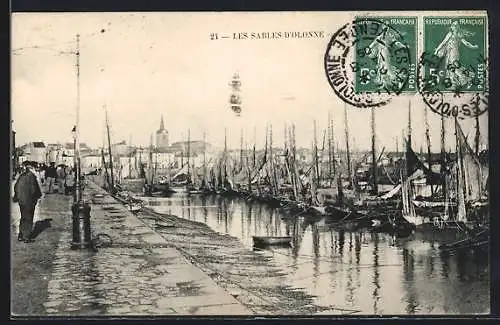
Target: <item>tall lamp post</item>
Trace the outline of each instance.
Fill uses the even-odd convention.
[[[76,128],[76,124],[71,131],[73,139],[73,147],[74,151],[73,156],[73,169],[75,173],[75,190],[73,194],[74,202],[76,204],[78,204],[80,200],[80,189],[78,175],[79,164],[78,157],[76,151],[77,135]]]
[[[80,174],[80,146],[79,135],[80,127],[79,123],[80,103],[80,42],[80,37],[77,33],[76,38],[77,47],[76,52],[76,66],[77,88],[76,122],[72,132],[74,140],[74,156],[76,165],[75,176],[76,180],[75,185],[75,191],[74,202],[72,208],[72,237],[71,248],[73,249],[90,247],[91,238],[90,215],[90,205],[82,201],[81,177]],[[82,236],[82,229],[83,231],[83,239]]]

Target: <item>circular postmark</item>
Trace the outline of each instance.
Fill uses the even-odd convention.
[[[481,55],[474,59],[473,63],[465,64],[461,63],[459,59],[455,58],[450,58],[437,52],[429,53],[425,52],[421,55],[418,66],[418,90],[425,104],[434,112],[442,116],[460,119],[472,118],[484,114],[488,109],[488,104],[489,93],[487,79],[487,60]]]
[[[410,71],[410,50],[402,35],[395,29],[389,25],[379,20],[371,18],[359,18],[354,21],[345,25],[335,32],[328,44],[324,59],[324,66],[328,82],[338,97],[348,104],[358,107],[378,107],[388,104],[393,96],[401,93],[408,82]]]

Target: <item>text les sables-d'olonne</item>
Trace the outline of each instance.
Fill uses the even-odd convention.
[[[326,37],[324,31],[299,31],[283,32],[277,31],[279,32],[235,32],[230,34],[210,33],[210,39],[213,40],[223,39],[244,40],[252,40],[275,39],[297,39],[320,38]]]

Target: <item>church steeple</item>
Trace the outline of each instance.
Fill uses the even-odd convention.
[[[165,130],[164,123],[164,119],[162,114],[161,117],[160,127],[159,131],[163,131]]]
[[[165,148],[169,146],[168,132],[165,128],[163,115],[161,115],[161,118],[160,127],[158,131],[156,131],[156,144],[157,148]]]

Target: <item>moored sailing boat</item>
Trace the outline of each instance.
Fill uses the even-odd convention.
[[[403,191],[403,197],[407,197],[410,204],[411,211],[403,211],[403,218],[416,225],[417,229],[421,228],[442,229],[449,229],[461,231],[478,227],[487,227],[488,221],[487,208],[488,204],[485,187],[485,179],[483,175],[481,163],[469,145],[457,120],[455,120],[456,156],[454,161],[449,162],[449,166],[442,170],[443,183],[442,188],[444,200],[435,202],[429,201],[419,201],[412,198],[411,176],[403,183],[403,187],[408,189]],[[423,209],[434,209],[425,215],[421,213]],[[407,150],[411,154],[411,147]],[[407,190],[410,194],[405,196]]]

